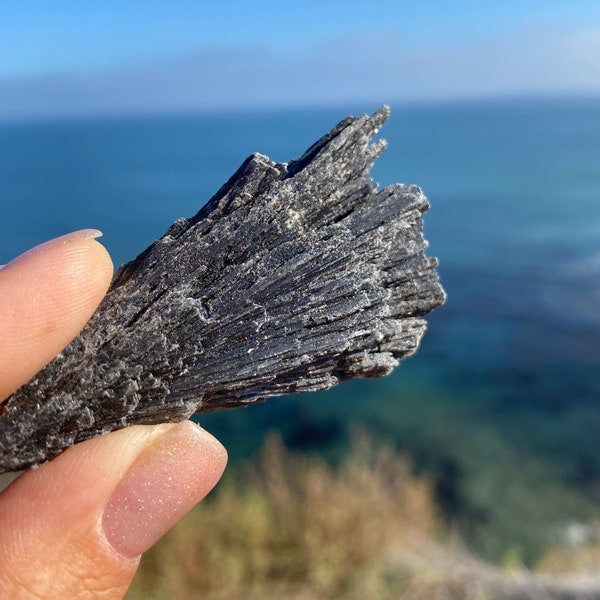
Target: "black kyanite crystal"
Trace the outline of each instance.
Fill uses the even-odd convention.
[[[252,155],[194,218],[176,221],[162,238],[117,271],[108,294],[81,334],[52,362],[0,406],[0,472],[27,468],[47,461],[72,444],[129,425],[184,420],[192,414],[245,405],[278,395],[325,389],[352,377],[377,377],[389,373],[400,360],[415,353],[426,326],[423,317],[446,299],[436,273],[437,260],[424,256],[427,244],[422,235],[422,218],[429,204],[417,186],[393,185],[378,191],[369,177],[370,168],[386,143],[371,140],[390,114],[386,106],[370,117],[346,118],[310,148],[300,159],[280,165],[259,154]]]

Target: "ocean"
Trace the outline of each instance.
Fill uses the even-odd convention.
[[[417,471],[432,475],[442,510],[477,550],[496,560],[512,551],[530,562],[548,544],[561,542],[561,533],[571,522],[590,523],[600,515],[600,98],[516,100],[392,106],[392,116],[381,133],[389,145],[371,173],[381,187],[397,181],[421,185],[432,204],[424,222],[431,254],[440,258],[440,276],[449,296],[447,304],[432,314],[420,351],[386,379],[350,382],[325,393],[271,400],[263,405],[200,418],[229,447],[233,464],[257,450],[268,431],[277,431],[298,451],[317,452],[337,461],[356,429],[367,431],[374,439],[388,441],[410,455]],[[134,257],[179,217],[194,215],[250,153],[258,151],[280,162],[296,157],[345,115],[374,111],[374,106],[230,114],[121,117],[0,124],[0,264],[39,242],[75,229],[93,227],[103,230],[103,241],[117,265]]]

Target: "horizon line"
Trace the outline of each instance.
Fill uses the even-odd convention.
[[[0,126],[51,123],[114,120],[126,120],[164,118],[189,118],[194,117],[260,115],[267,113],[282,114],[288,112],[315,112],[339,110],[346,111],[356,110],[358,106],[372,105],[371,109],[365,112],[373,112],[383,105],[389,105],[394,113],[394,107],[415,109],[422,108],[483,106],[487,105],[523,103],[600,102],[600,92],[591,91],[581,92],[541,92],[454,96],[417,99],[413,98],[382,100],[359,99],[352,101],[332,101],[277,104],[251,104],[247,106],[238,105],[226,107],[217,105],[197,107],[173,107],[137,109],[133,108],[79,111],[39,113],[7,115],[0,114]],[[363,114],[365,109],[359,109]]]

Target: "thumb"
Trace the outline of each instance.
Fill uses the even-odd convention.
[[[146,550],[184,514],[211,490],[223,472],[226,461],[226,451],[214,438],[192,422],[188,421],[175,425],[139,426],[126,429],[76,445],[39,469],[27,472],[10,485],[0,496],[0,588],[6,598],[122,598],[135,574],[140,554]]]

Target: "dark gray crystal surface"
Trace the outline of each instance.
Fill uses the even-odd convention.
[[[370,168],[386,143],[371,141],[390,113],[385,106],[370,117],[346,118],[297,160],[280,165],[259,154],[252,155],[194,218],[176,221],[162,238],[117,271],[108,294],[82,333],[52,362],[0,406],[0,472],[27,468],[47,461],[72,444],[128,425],[183,420],[193,414],[245,405],[277,395],[325,389],[352,377],[377,377],[389,373],[400,360],[415,353],[425,329],[424,314],[443,303],[445,296],[435,271],[437,260],[426,257],[421,221],[429,203],[417,186],[393,185],[378,191],[369,177]]]

